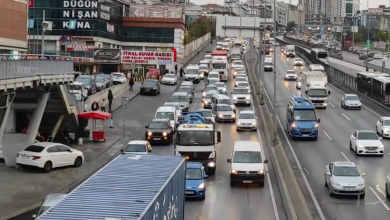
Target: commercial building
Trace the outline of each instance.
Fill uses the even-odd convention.
[[[27,52],[28,45],[27,44],[27,37],[28,5],[28,1],[16,0],[0,0],[0,54],[18,54]]]
[[[293,21],[299,26],[303,26],[305,23],[305,14],[306,14],[304,10],[304,6],[302,5],[289,5],[288,21]]]

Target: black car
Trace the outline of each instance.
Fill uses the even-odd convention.
[[[147,94],[151,94],[157,96],[159,93],[160,95],[160,85],[158,81],[159,80],[155,80],[149,79],[151,80],[145,80],[142,84],[141,88],[140,89],[140,94],[142,95]]]
[[[166,118],[162,119],[157,119],[155,118],[150,122],[148,126],[145,126],[146,130],[145,135],[145,140],[149,141],[151,143],[164,143],[168,145],[173,142],[173,136],[174,132],[170,124],[170,120]]]

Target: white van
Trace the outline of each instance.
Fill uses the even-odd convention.
[[[199,69],[199,65],[195,64],[191,64],[187,66],[184,73],[185,75],[185,79],[186,81],[190,81],[194,83],[198,83],[200,82]]]
[[[268,160],[264,158],[263,148],[262,150],[260,143],[256,141],[235,141],[234,148],[231,157],[233,158],[227,160],[228,163],[231,163],[230,176],[230,186],[233,187],[237,183],[257,183],[260,187],[264,187],[265,177],[265,163],[268,163]]]
[[[78,82],[76,81],[70,84],[69,84],[68,88],[68,92],[71,94],[75,95],[77,101],[81,101],[82,99],[86,99],[88,96],[88,90],[85,85],[81,82]]]
[[[176,124],[178,123],[179,118],[177,114],[176,107],[172,106],[162,106],[157,109],[154,119],[155,118],[162,119],[166,119],[166,118],[170,120],[171,127],[174,129],[176,128]]]
[[[233,111],[236,115],[236,107],[232,102],[229,96],[222,94],[214,94],[211,99],[211,108],[213,109],[215,105],[222,104],[226,104],[231,106],[233,110]]]

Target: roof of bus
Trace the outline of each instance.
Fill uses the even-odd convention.
[[[369,78],[372,77],[387,76],[389,76],[389,74],[385,73],[381,73],[365,72],[358,72],[357,76],[358,74],[358,76],[361,75]]]
[[[227,56],[227,51],[220,50],[216,50],[212,52],[212,56]]]
[[[384,83],[390,83],[390,77],[388,76],[379,76],[372,79],[377,80]]]

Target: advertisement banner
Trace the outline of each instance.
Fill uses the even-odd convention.
[[[130,17],[137,17],[158,18],[183,18],[183,11],[181,6],[172,6],[174,5],[166,6],[152,6],[136,5],[132,5],[131,8],[131,13]]]
[[[165,65],[172,64],[173,56],[173,52],[152,51],[122,51],[121,58],[121,63],[125,64],[129,64],[133,63],[138,64],[154,64]]]
[[[66,46],[66,50],[67,52],[76,51],[80,51],[93,52],[95,46],[91,45],[72,44],[67,44]]]
[[[29,0],[28,2],[28,6],[29,8],[33,8],[34,6],[34,0]]]
[[[94,61],[95,63],[108,64],[119,64],[120,62],[120,56],[121,54],[119,49],[95,49],[94,54]]]

